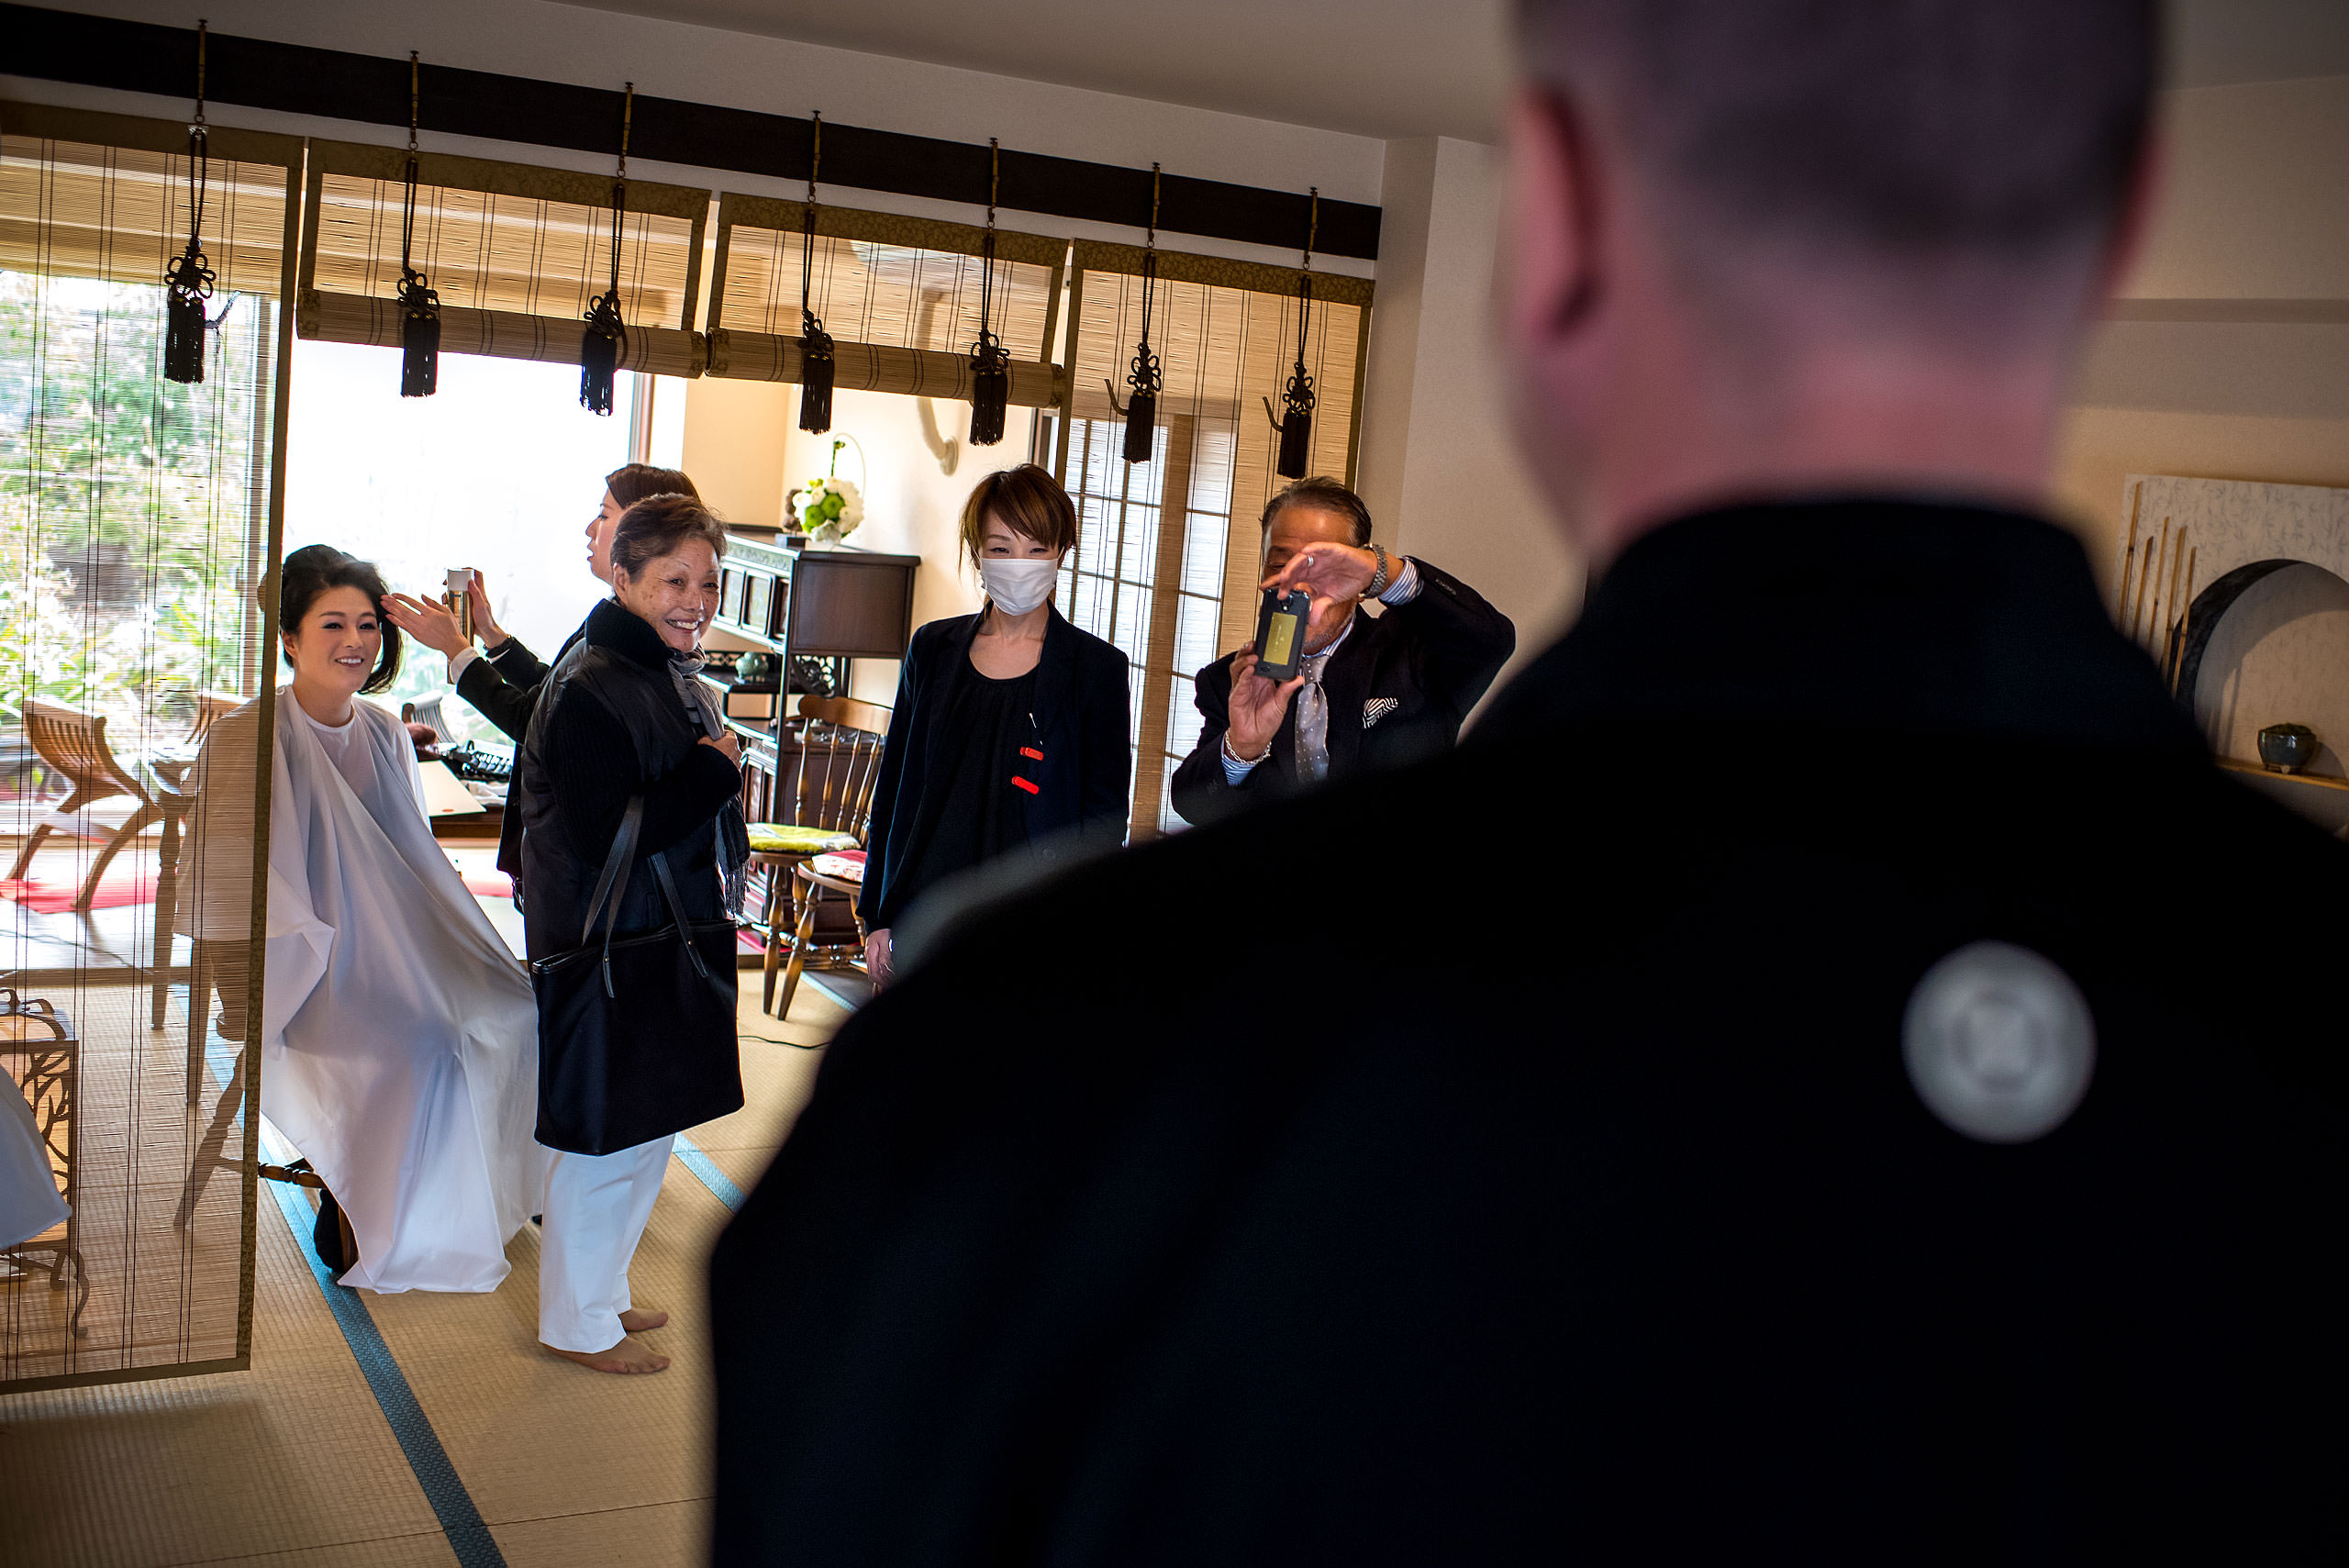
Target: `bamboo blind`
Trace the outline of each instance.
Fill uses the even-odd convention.
[[[1297,272],[1162,250],[1152,322],[1152,344],[1161,361],[1160,421],[1182,417],[1188,487],[1184,508],[1226,517],[1220,641],[1228,649],[1252,635],[1261,555],[1258,518],[1264,503],[1286,482],[1274,471],[1279,440],[1264,402],[1276,409],[1297,355]],[[1141,326],[1142,250],[1134,247],[1077,241],[1069,373],[1072,414],[1078,419],[1111,420],[1127,395],[1126,374]],[[1318,273],[1305,361],[1318,394],[1309,470],[1353,483],[1372,286],[1368,280]],[[1182,563],[1160,562],[1159,571],[1182,570]],[[1068,482],[1066,449],[1059,462]]]
[[[576,363],[586,313],[609,279],[610,177],[427,153],[420,156],[414,257],[442,304],[442,350]],[[298,328],[306,339],[395,346],[406,152],[400,149],[313,142]],[[693,335],[708,195],[699,190],[631,180],[626,185],[620,272],[621,313],[631,329],[622,368],[681,376],[699,373],[701,355]]]
[[[837,387],[967,400],[967,359],[979,330],[983,228],[818,205],[811,284],[812,307],[838,345]],[[796,383],[806,208],[800,203],[729,194],[722,198],[711,312],[710,374]],[[1009,230],[997,230],[993,328],[1011,356],[1011,405],[1038,407],[1057,402],[1059,384],[1046,361],[1052,345],[1066,240]]]
[[[249,973],[254,1024],[263,981],[259,853],[268,841],[270,705],[248,702],[266,682],[271,649],[262,616],[281,540],[286,352],[302,143],[229,128],[213,131],[201,242],[217,276],[200,383],[163,378],[164,270],[188,237],[186,124],[0,103],[0,695],[17,758],[2,817],[28,894],[107,902],[101,874],[152,877],[154,900],[43,916],[28,898],[0,902],[0,963],[14,987],[72,1018],[74,1040],[44,1049],[39,1029],[0,1025],[0,1093],[24,1095],[72,1211],[49,1232],[5,1251],[9,1265],[32,1275],[0,1291],[0,1388],[20,1388],[227,1370],[248,1364],[252,1298],[256,1058],[213,1030],[207,987],[192,995],[191,911],[228,906],[210,951]],[[177,853],[188,808],[208,802],[251,825],[222,855],[199,862]],[[190,765],[202,726],[237,708],[258,748]],[[173,825],[159,835],[118,831],[159,813]]]
[[[152,285],[187,239],[187,172],[184,155],[131,147],[0,134],[0,270]],[[280,280],[288,180],[286,165],[243,161],[218,156],[211,158],[203,243],[217,277],[216,297],[244,292],[276,293]]]

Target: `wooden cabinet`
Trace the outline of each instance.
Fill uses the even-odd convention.
[[[914,577],[920,557],[864,551],[847,548],[795,552],[771,543],[733,537],[721,567],[721,597],[715,628],[789,658],[899,658],[911,631]]]

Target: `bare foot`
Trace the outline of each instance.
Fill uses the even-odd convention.
[[[671,1315],[660,1309],[631,1308],[619,1314],[619,1321],[625,1331],[631,1334],[660,1329],[668,1323]]]
[[[552,1353],[600,1372],[621,1374],[635,1374],[657,1373],[669,1367],[670,1359],[652,1351],[630,1338],[625,1337],[612,1347],[598,1352],[578,1352],[547,1347]]]

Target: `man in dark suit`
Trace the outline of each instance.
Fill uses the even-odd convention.
[[[2348,1513],[2338,1415],[2349,1399],[2349,1309],[2332,1242],[2349,1191],[2349,1069],[2333,1029],[2349,940],[2349,850],[2221,773],[2144,653],[2113,630],[2078,543],[2034,515],[2077,352],[2143,221],[2155,16],[2143,0],[1524,0],[1501,319],[1526,445],[1598,574],[1578,625],[1500,695],[1460,750],[1100,862],[974,919],[841,1032],[795,1130],[713,1258],[718,1562],[841,1564],[2317,1560],[2339,1556]],[[1475,912],[1462,940],[1408,940],[1397,887],[1444,873]],[[1475,801],[1484,828],[1462,847],[1412,837],[1424,800]]]
[[[1286,797],[1311,785],[1431,757],[1455,743],[1462,723],[1515,649],[1512,623],[1471,589],[1419,560],[1391,556],[1372,541],[1372,519],[1358,495],[1334,479],[1313,476],[1290,484],[1272,498],[1263,516],[1265,577],[1308,589],[1314,596],[1302,668],[1290,681],[1276,684],[1256,673],[1257,651],[1247,647],[1197,673],[1195,700],[1204,720],[1198,743],[1174,773],[1170,796],[1177,813],[1195,825],[1214,820],[1244,805]],[[1379,602],[1385,613],[1375,618],[1363,607],[1365,599]]]

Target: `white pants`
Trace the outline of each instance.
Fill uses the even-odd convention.
[[[551,1347],[570,1351],[598,1352],[613,1348],[626,1335],[618,1317],[632,1307],[627,1272],[661,1190],[674,1137],[664,1137],[601,1157],[560,1151],[553,1156],[542,1216],[540,1340]]]

